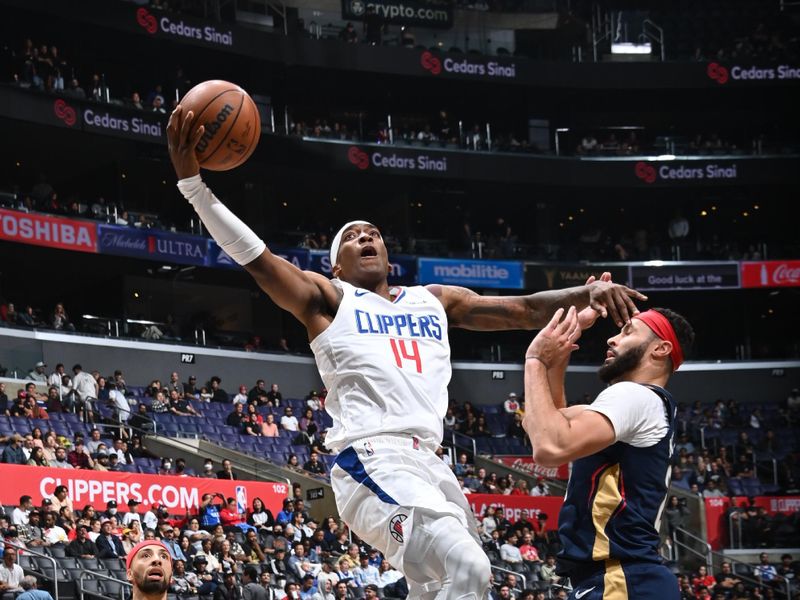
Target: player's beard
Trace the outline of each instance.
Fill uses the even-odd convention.
[[[646,349],[648,343],[642,343],[641,345],[630,349],[619,355],[609,363],[601,366],[598,371],[599,378],[604,382],[608,384],[612,383],[620,379],[626,374],[638,367]]]
[[[148,595],[157,594],[162,594],[169,589],[169,581],[165,578],[163,578],[159,581],[155,581],[147,580],[145,576],[142,576],[136,583],[138,588],[144,593]]]

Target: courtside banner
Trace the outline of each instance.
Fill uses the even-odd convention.
[[[370,8],[374,9],[383,22],[402,25],[409,25],[426,28],[449,29],[453,24],[453,2],[448,1],[402,0],[342,0],[342,19],[347,20],[353,20],[362,21]]]
[[[513,261],[502,261],[419,258],[418,264],[419,282],[423,284],[435,283],[484,288],[513,289],[523,289],[524,283],[523,263]]]
[[[530,456],[499,456],[495,455],[493,458],[505,465],[523,472],[536,476],[541,476],[546,478],[562,480],[566,481],[569,477],[569,468],[567,464],[556,467],[545,467],[541,465],[537,465]]]
[[[736,289],[740,287],[739,272],[739,262],[719,263],[670,263],[635,265],[630,265],[630,285],[634,288],[641,291],[676,290]]]
[[[164,504],[172,514],[183,514],[189,511],[196,511],[204,493],[223,494],[226,498],[233,497],[250,508],[253,498],[260,497],[274,515],[281,510],[283,499],[287,497],[290,491],[286,483],[211,479],[196,477],[161,476],[122,472],[103,472],[91,470],[76,470],[4,464],[0,466],[0,479],[14,484],[0,487],[0,502],[5,505],[18,504],[20,495],[31,495],[34,505],[39,506],[43,498],[51,496],[58,485],[65,485],[76,509],[88,504],[105,511],[107,501],[114,500],[121,506],[126,506],[129,498],[141,502],[145,510],[156,504]]]
[[[535,290],[551,290],[584,285],[590,276],[594,276],[599,279],[603,272],[611,272],[613,282],[628,285],[629,272],[627,267],[621,267],[617,264],[613,265],[597,264],[543,264],[525,263],[525,273],[526,289]]]
[[[53,248],[93,253],[97,253],[97,224],[90,221],[75,220],[33,213],[29,213],[0,209],[0,240],[22,243]]]
[[[707,539],[713,550],[718,550],[729,544],[729,526],[727,512],[732,505],[743,509],[749,504],[748,497],[741,496],[732,498],[705,498]],[[772,516],[778,514],[792,515],[800,512],[800,496],[758,496],[753,499],[756,506],[765,508],[768,514]]]
[[[767,261],[741,262],[741,274],[742,288],[800,287],[800,261],[784,260],[786,261]]]
[[[556,529],[559,513],[563,504],[563,498],[559,496],[541,496],[537,497],[488,494],[467,494],[466,498],[476,516],[481,518],[489,506],[495,506],[512,524],[523,516],[532,523],[540,513],[546,514],[551,524],[550,529]]]
[[[209,238],[198,236],[174,233],[160,230],[146,230],[129,227],[100,224],[98,228],[98,249],[99,253],[134,257],[189,265],[204,266],[208,263],[209,247]]]

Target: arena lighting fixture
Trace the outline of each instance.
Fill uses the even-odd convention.
[[[661,267],[664,265],[664,261],[660,260],[653,260],[651,261],[646,261],[644,262],[644,266],[653,267]]]
[[[677,156],[670,154],[663,154],[665,155],[660,155],[655,157],[655,160],[665,161],[668,160],[675,160]]]
[[[648,42],[638,44],[636,43],[625,42],[623,43],[612,43],[611,48],[611,53],[614,54],[641,55],[648,55],[652,53],[652,48],[650,43]]]

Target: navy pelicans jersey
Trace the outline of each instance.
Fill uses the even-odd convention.
[[[343,295],[336,315],[329,327],[310,343],[320,375],[328,390],[325,407],[334,422],[326,437],[326,446],[339,451],[358,439],[381,434],[404,433],[415,437],[429,445],[439,445],[443,435],[443,420],[448,404],[447,386],[451,376],[450,354],[446,314],[440,301],[422,286],[401,288],[393,302],[371,292],[334,279],[333,283],[342,287]]]
[[[658,552],[660,519],[665,504],[671,473],[670,463],[674,444],[674,428],[677,408],[671,394],[658,386],[647,385],[651,392],[659,396],[663,404],[666,433],[658,442],[647,447],[638,447],[619,441],[603,450],[574,462],[565,500],[559,518],[559,533],[563,546],[558,558],[566,559],[566,564],[611,560],[662,563]],[[639,385],[627,382],[616,385]]]

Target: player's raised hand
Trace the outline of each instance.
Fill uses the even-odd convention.
[[[578,312],[578,319],[581,331],[588,329],[593,326],[600,314],[596,309],[588,305],[586,308]],[[603,272],[600,277],[599,281],[611,282],[611,276],[610,272]],[[586,284],[588,286],[598,279],[592,275],[587,279]]]
[[[565,313],[563,308],[558,309],[549,323],[541,330],[530,344],[526,353],[526,360],[534,357],[541,362],[548,368],[566,364],[571,353],[579,347],[575,343],[580,334],[580,326],[578,320],[576,308],[573,306]]]
[[[606,317],[610,315],[614,322],[620,327],[629,322],[631,318],[639,312],[632,299],[644,301],[648,300],[646,296],[637,291],[620,284],[611,283],[610,273],[604,280],[605,272],[600,280],[594,280],[588,285],[590,295],[589,306],[600,314],[600,316]]]
[[[194,113],[190,110],[184,115],[182,107],[178,105],[172,113],[167,126],[167,137],[169,154],[178,179],[184,179],[198,174],[200,169],[195,149],[204,132],[204,126],[195,126]]]

